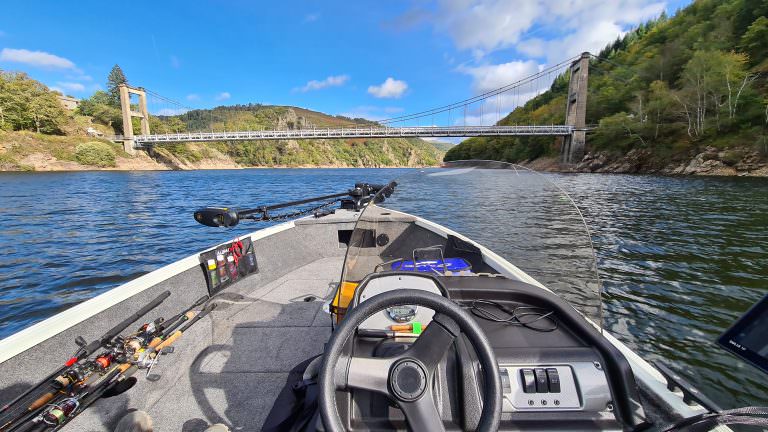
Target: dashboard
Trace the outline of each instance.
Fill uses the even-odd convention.
[[[560,298],[540,288],[501,277],[465,276],[439,276],[401,272],[386,272],[371,275],[359,285],[353,305],[382,293],[403,288],[421,289],[447,297],[469,310],[475,300],[491,300],[512,308],[521,306],[551,309],[557,327],[547,331],[537,331],[528,327],[490,320],[475,313],[476,322],[483,328],[495,352],[503,390],[502,431],[532,427],[553,430],[622,430],[624,424],[641,424],[643,413],[633,376],[624,357],[601,337],[594,327]],[[462,429],[474,429],[482,406],[482,376],[479,364],[470,345],[459,338],[455,344],[455,355],[447,355],[436,379],[434,391],[441,407],[440,412],[446,425],[454,424]],[[357,355],[379,356],[384,357],[405,349],[418,337],[366,337],[366,331],[385,331],[396,325],[411,325],[416,321],[426,328],[434,314],[430,309],[417,306],[400,306],[373,314],[361,326],[353,348]],[[356,395],[350,401],[350,416],[360,421],[360,430],[376,429],[377,422],[397,428],[402,416],[382,395]],[[390,407],[382,411],[380,404]]]

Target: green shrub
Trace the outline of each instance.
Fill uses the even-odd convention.
[[[108,144],[100,142],[87,142],[76,146],[75,153],[75,158],[77,162],[84,165],[88,165],[100,167],[112,167],[116,165],[115,158],[115,150]]]

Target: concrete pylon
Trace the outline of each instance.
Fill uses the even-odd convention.
[[[147,108],[146,93],[143,88],[132,88],[125,84],[119,84],[120,101],[123,123],[124,148],[126,152],[132,155],[136,153],[134,145],[135,145],[132,122],[132,117],[139,117],[141,122],[141,135],[150,135],[149,116]],[[130,104],[130,94],[135,94],[139,96],[139,112],[132,111]]]
[[[583,130],[586,126],[586,116],[588,81],[589,63],[591,55],[588,51],[581,54],[580,58],[572,63],[570,69],[570,78],[566,106],[565,123],[581,130],[574,131],[570,136],[564,138],[562,152],[562,162],[568,164],[573,164],[579,162],[584,156],[586,140],[586,132]]]

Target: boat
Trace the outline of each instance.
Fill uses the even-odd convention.
[[[602,327],[601,286],[590,233],[575,202],[550,177],[517,165],[488,161],[458,161],[436,168],[415,169],[385,184],[359,183],[321,197],[246,209],[214,207],[195,211],[201,229],[220,229],[257,221],[283,221],[232,239],[144,275],[0,340],[0,430],[111,431],[129,411],[147,413],[155,431],[202,431],[217,423],[233,431],[282,430],[553,430],[684,430],[705,420],[710,427],[726,422],[719,407],[663,364],[651,364]],[[731,413],[729,420],[759,417],[761,410]]]

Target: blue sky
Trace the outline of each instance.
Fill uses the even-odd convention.
[[[586,50],[595,52],[622,32],[666,10],[669,14],[690,0],[657,1],[653,0],[510,0],[324,1],[253,2],[249,1],[141,2],[5,2],[0,19],[0,69],[22,71],[68,94],[83,98],[105,86],[106,77],[113,64],[120,64],[132,85],[141,86],[194,108],[239,103],[258,103],[301,106],[328,113],[381,119],[442,105],[506,84]],[[176,107],[150,98],[150,111],[156,113]],[[507,111],[520,101],[499,101],[501,111]],[[134,16],[120,16],[122,8],[134,12]],[[486,123],[496,120],[491,117],[480,120]]]

